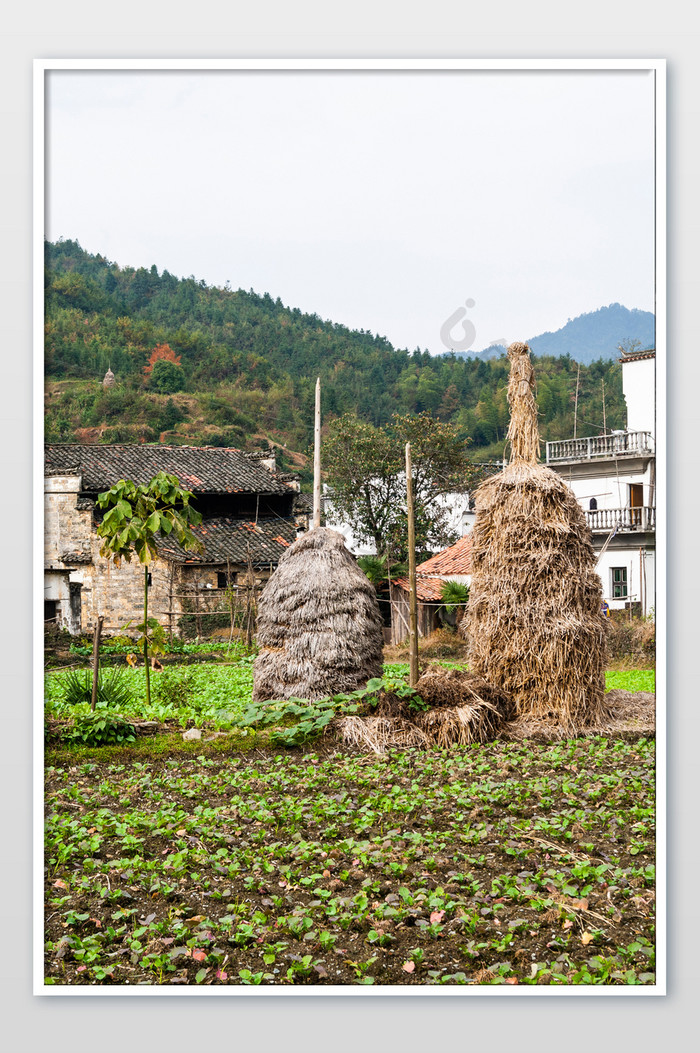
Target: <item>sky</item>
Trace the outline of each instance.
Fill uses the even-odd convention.
[[[441,352],[529,338],[558,328],[577,315],[614,303],[654,311],[654,142],[653,75],[646,71],[261,71],[51,70],[47,76],[46,113],[45,236],[70,239],[122,266],[151,266],[213,285],[252,289],[329,320],[386,337],[397,347]]]

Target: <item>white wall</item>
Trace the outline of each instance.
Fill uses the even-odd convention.
[[[613,509],[629,507],[630,502],[629,491],[629,484],[641,484],[643,488],[643,505],[648,507],[655,505],[655,498],[652,492],[652,480],[650,464],[644,472],[615,471],[614,465],[610,465],[607,472],[601,471],[600,475],[582,476],[578,475],[568,478],[565,468],[559,470],[564,480],[574,493],[584,511],[588,511],[590,499],[595,496],[598,509]]]
[[[655,357],[642,359],[628,361],[622,360],[622,370],[623,392],[627,406],[627,431],[649,431],[655,438]]]
[[[448,510],[448,520],[449,528],[460,537],[469,532],[473,525],[475,514],[469,510],[469,495],[465,493],[440,495],[437,500],[439,507]],[[357,557],[368,555],[376,555],[376,548],[372,540],[360,542],[354,534],[351,527],[334,511],[332,498],[324,494],[323,505],[326,526],[339,532],[344,536],[348,549]],[[440,549],[432,549],[434,553]]]
[[[596,568],[601,578],[603,589],[603,598],[612,610],[623,610],[627,602],[643,602],[643,614],[649,615],[655,607],[655,551],[642,550],[640,563],[640,547],[632,545],[623,549],[608,549],[603,555]],[[616,600],[612,598],[612,570],[616,567],[625,567],[627,572],[627,599]]]

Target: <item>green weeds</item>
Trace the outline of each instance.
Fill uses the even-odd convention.
[[[653,741],[615,742],[600,737],[543,745],[499,742],[450,750],[399,751],[382,756],[275,752],[240,755],[191,752],[176,757],[52,765],[46,769],[46,979],[52,984],[259,985],[477,984],[628,985],[654,984],[654,884]]]

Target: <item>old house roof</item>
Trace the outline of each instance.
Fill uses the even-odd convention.
[[[440,602],[442,587],[446,581],[456,576],[471,575],[471,558],[472,540],[471,535],[465,535],[453,545],[422,562],[416,567],[417,587],[417,596],[420,602]],[[398,578],[392,583],[408,592],[410,587],[408,578]]]
[[[417,575],[436,575],[442,577],[453,575],[471,575],[471,559],[472,539],[471,535],[465,535],[453,545],[429,558],[417,566]]]
[[[441,591],[446,579],[437,577],[421,577],[417,575],[416,586],[417,598],[420,603],[442,603]],[[409,578],[398,578],[391,584],[407,592],[410,590]]]
[[[617,360],[623,363],[625,362],[636,361],[655,358],[655,349],[647,349],[649,350],[638,351],[631,354],[623,355]]]
[[[272,563],[276,565],[282,555],[296,539],[297,524],[294,518],[262,518],[256,522],[230,517],[214,517],[205,520],[193,530],[205,546],[203,552],[185,552],[170,538],[159,540],[158,545],[159,552],[166,558],[180,563],[213,564],[224,564],[229,560],[235,564],[247,562],[249,553],[253,565]]]
[[[232,448],[145,444],[46,444],[45,449],[45,475],[81,474],[83,492],[103,492],[123,478],[140,485],[146,483],[161,470],[178,477],[180,485],[196,493],[249,493],[282,494],[289,493],[289,487],[256,459],[249,457],[243,452]]]

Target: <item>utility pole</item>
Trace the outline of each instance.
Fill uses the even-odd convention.
[[[575,440],[577,436],[577,413],[579,390],[580,366],[580,362],[577,365],[577,374],[575,398],[574,418],[573,437]]]
[[[607,434],[606,419],[605,393],[604,378],[601,380],[602,386],[602,392],[603,414],[603,423],[604,435]]]
[[[409,685],[414,688],[418,679],[418,643],[417,620],[417,596],[414,507],[413,497],[411,450],[410,442],[405,446],[408,525],[409,590]]]
[[[320,450],[321,438],[321,415],[320,376],[316,381],[315,398],[314,452],[314,482],[313,505],[313,528],[320,527],[321,517],[321,454]]]

